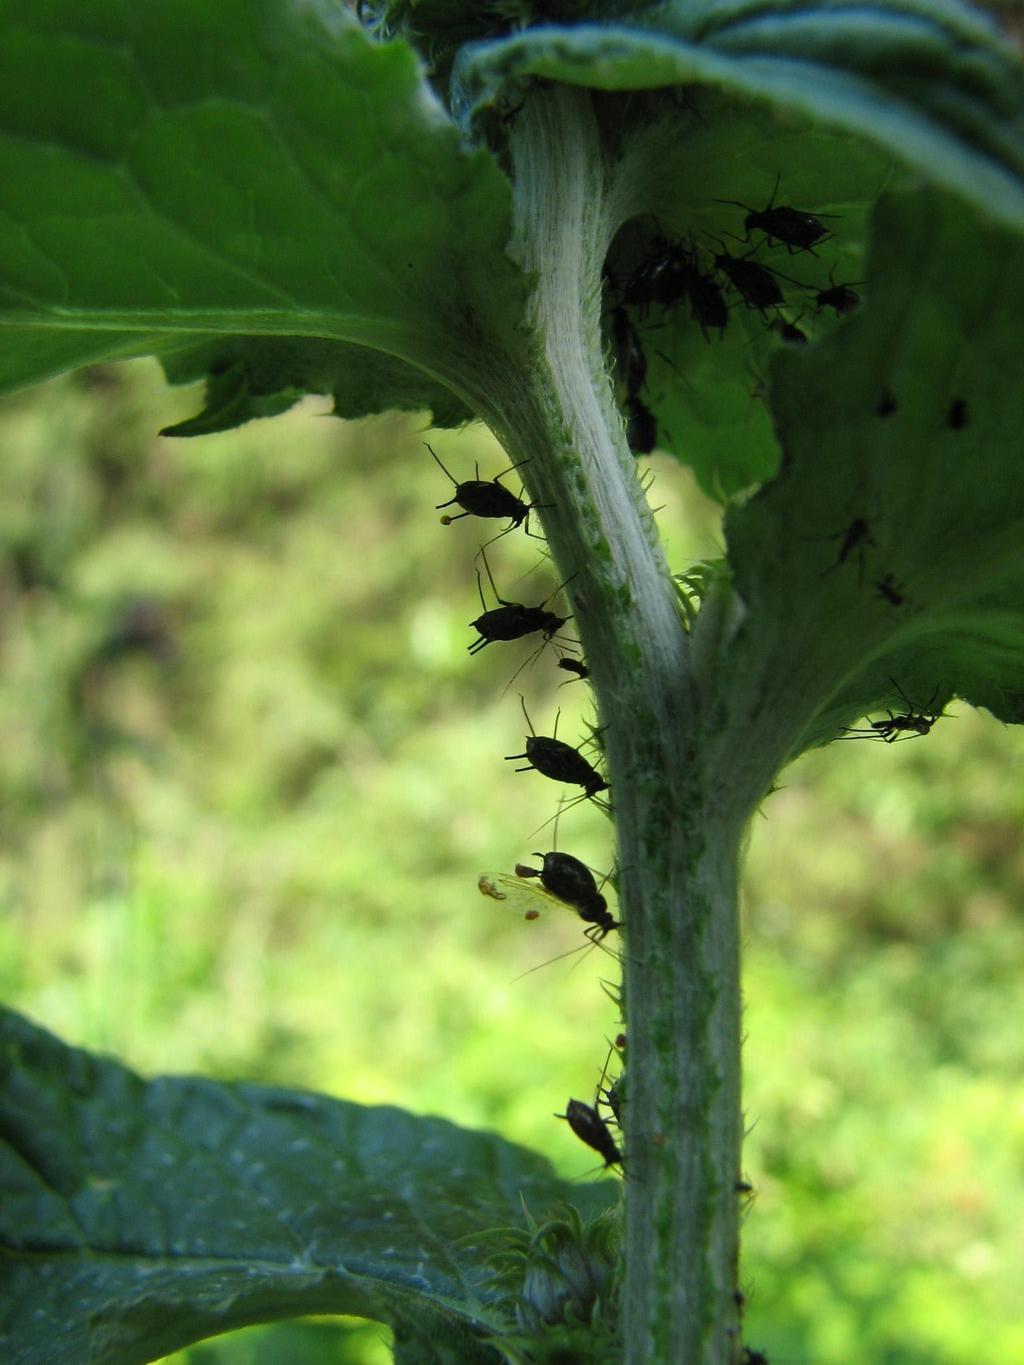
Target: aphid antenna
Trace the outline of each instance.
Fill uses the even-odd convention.
[[[519,696],[523,713],[531,736],[536,737],[536,733],[533,726],[526,707],[525,698],[520,692]],[[556,724],[557,726],[557,717]]]
[[[862,287],[867,284],[866,280],[845,281],[842,287],[847,287],[851,288]],[[830,268],[829,273],[829,282],[831,286],[835,285],[834,275],[837,267],[834,263]]]
[[[752,213],[763,212],[774,207],[775,197],[778,191],[781,181],[781,172],[777,172],[776,177],[770,198],[765,210],[755,210],[750,206],[740,201],[718,198],[714,199],[713,202],[725,204],[743,208],[745,210]]]
[[[438,466],[454,486],[458,488],[458,482],[443,463],[429,442],[424,442],[425,446]]]
[[[500,694],[500,698],[504,698],[516,680],[522,672],[534,663],[546,647],[549,642],[545,640],[531,652],[515,671],[502,690]]]
[[[758,210],[743,202],[720,198],[714,198],[712,202],[734,206],[742,208],[748,212],[762,214],[774,208],[775,195],[777,194],[781,179],[781,172],[776,177],[771,197],[764,209]],[[814,209],[813,217],[820,219],[841,219],[842,215],[826,213]],[[798,209],[793,206],[786,207],[792,207],[794,212],[811,215],[812,210]]]
[[[601,1095],[604,1082],[607,1075],[608,1068],[612,1055],[615,1050],[615,1044],[607,1039],[605,1041],[609,1043],[609,1047],[599,1078],[596,1093],[598,1097]]]

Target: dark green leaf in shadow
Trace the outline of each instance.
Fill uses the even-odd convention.
[[[10,1011],[0,1016],[0,1239],[5,1289],[0,1306],[0,1356],[11,1365],[38,1365],[50,1361],[136,1365],[200,1339],[247,1324],[309,1314],[342,1313],[387,1321],[394,1329],[399,1359],[429,1362],[493,1360],[496,1354],[480,1340],[497,1320],[477,1237],[493,1227],[522,1224],[524,1203],[537,1214],[566,1199],[594,1214],[616,1200],[615,1182],[584,1186],[561,1183],[544,1160],[491,1134],[462,1131],[441,1119],[419,1118],[391,1108],[366,1108],[312,1094],[183,1078],[143,1081],[118,1063],[68,1047]]]
[[[198,436],[233,428],[246,421],[283,412],[307,392],[333,395],[335,416],[355,418],[397,409],[432,412],[434,426],[458,426],[472,419],[473,414],[450,390],[430,379],[425,373],[381,352],[337,342],[258,337],[214,339],[203,345],[163,357],[164,370],[171,383],[189,383],[206,379],[206,407],[198,416],[165,429],[161,435]]]

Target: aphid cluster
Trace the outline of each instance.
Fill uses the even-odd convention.
[[[708,341],[724,335],[736,304],[757,312],[775,334],[788,344],[807,344],[808,336],[798,323],[809,308],[816,314],[830,308],[838,317],[850,313],[860,304],[855,282],[836,281],[834,265],[825,283],[808,285],[757,258],[762,249],[784,247],[791,257],[801,253],[817,257],[816,249],[834,236],[823,220],[832,216],[775,202],[782,177],[777,177],[769,203],[760,210],[736,200],[719,199],[714,202],[744,211],[741,237],[736,232],[737,222],[723,228],[724,236],[691,233],[672,238],[659,229],[648,238],[632,269],[619,279],[606,270],[608,332],[617,388],[625,412],[629,445],[636,455],[650,453],[657,439],[657,420],[642,396],[649,370],[638,326],[656,308],[662,313],[655,325],[688,316]],[[804,299],[785,296],[784,285],[793,286]]]
[[[438,505],[438,511],[454,506],[462,510],[442,516],[445,526],[468,516],[508,521],[506,526],[479,548],[476,580],[482,613],[469,624],[475,635],[466,648],[474,656],[493,644],[540,636],[539,648],[520,666],[513,678],[552,641],[567,651],[558,657],[558,668],[581,681],[589,676],[586,664],[572,655],[578,643],[562,634],[572,615],[559,613],[553,604],[571,579],[535,605],[508,599],[499,591],[487,548],[520,525],[531,537],[542,538],[530,529],[529,516],[538,507],[500,482],[516,465],[491,479],[481,479],[478,467],[472,480],[458,482],[428,445],[430,454],[454,487],[453,497]],[[533,854],[540,864],[517,863],[514,875],[480,876],[479,891],[490,899],[522,910],[526,920],[538,918],[545,904],[569,910],[583,921],[585,938],[598,947],[613,930],[621,930],[591,869],[574,855],[554,849]],[[550,780],[581,790],[567,805],[588,799],[608,808],[609,784],[582,745],[576,747],[557,737],[558,715],[551,734],[538,734],[521,697],[527,732],[523,752],[505,756],[508,761],[526,760],[517,772],[535,771]],[[592,1105],[571,1098],[563,1115],[576,1135],[604,1158],[605,1166],[622,1165],[622,1153],[600,1108],[603,1103],[615,1123],[619,1119],[621,1077],[605,1087],[603,1073]],[[627,388],[636,402],[636,419],[643,421],[644,409],[637,396],[646,372],[646,361],[623,309],[619,337]],[[494,604],[489,606],[484,584],[485,578]],[[601,731],[593,730],[591,740],[597,739]]]

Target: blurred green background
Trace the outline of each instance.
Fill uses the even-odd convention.
[[[154,364],[88,370],[0,404],[0,986],[5,1000],[75,1044],[111,1051],[145,1073],[186,1072],[312,1088],[488,1127],[543,1151],[570,1177],[593,1164],[553,1111],[593,1090],[616,1016],[599,983],[612,964],[596,951],[520,975],[581,942],[579,921],[557,915],[528,923],[477,893],[477,875],[502,873],[550,840],[557,788],[501,760],[522,749],[521,687],[539,732],[561,707],[560,737],[583,735],[588,690],[556,670],[550,649],[501,694],[529,645],[493,645],[471,660],[467,622],[479,613],[473,567],[481,523],[438,524],[450,488],[423,448],[424,435],[458,477],[491,476],[507,463],[485,431],[427,434],[407,417],[341,424],[313,400],[286,417],[194,442],[159,439],[158,429],[198,409],[197,392],[167,390]],[[745,1217],[746,1338],[778,1364],[964,1365],[1024,1359],[1019,1287],[1024,1277],[1024,974],[1021,734],[960,706],[922,742],[836,744],[795,764],[753,825],[745,897],[747,1175],[757,1190]],[[381,1365],[390,1355],[381,1327],[319,1321],[248,1330],[175,1355],[175,1365]],[[652,495],[676,571],[721,552],[718,516],[681,469],[655,457]],[[502,595],[536,603],[554,586],[537,541],[507,535],[488,552]],[[612,860],[608,823],[586,802],[561,819],[558,844],[602,868]]]

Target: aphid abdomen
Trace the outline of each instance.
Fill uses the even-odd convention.
[[[607,903],[599,892],[593,875],[586,865],[571,855],[554,850],[544,854],[536,854],[544,860],[540,878],[546,890],[576,908],[584,905],[589,907],[600,901],[601,909],[606,909]],[[591,918],[584,914],[582,918]]]
[[[573,747],[554,738],[542,736],[530,736],[526,742],[526,756],[535,769],[551,779],[585,787],[588,796],[604,790],[609,786],[589,762]]]
[[[789,249],[805,250],[810,251],[813,246],[829,235],[828,230],[814,215],[786,206],[776,206],[748,214],[744,225],[747,232],[758,230],[764,233],[770,242],[777,241]]]
[[[784,300],[780,287],[767,268],[744,258],[735,258],[724,252],[715,257],[715,263],[737,291],[748,308],[754,308],[762,312],[769,308],[781,306]]]
[[[563,656],[558,661],[557,667],[564,671],[574,673],[578,679],[583,680],[589,677],[589,670],[585,663],[579,660]]]
[[[566,1114],[559,1114],[554,1116],[566,1119],[574,1134],[583,1142],[602,1156],[606,1166],[622,1165],[623,1155],[615,1141],[606,1122],[600,1116],[594,1108],[584,1102],[569,1098]]]
[[[483,518],[508,518],[518,526],[525,518],[528,509],[521,499],[496,481],[471,480],[458,485],[453,500],[469,514]]]
[[[708,328],[715,328],[722,334],[728,322],[728,309],[720,286],[712,279],[694,269],[688,284],[688,295],[692,316],[706,336]]]
[[[537,632],[544,632],[549,638],[555,634],[567,618],[560,618],[541,608],[512,603],[487,611],[470,624],[482,638],[468,647],[471,653],[477,652],[490,642],[515,640]]]

